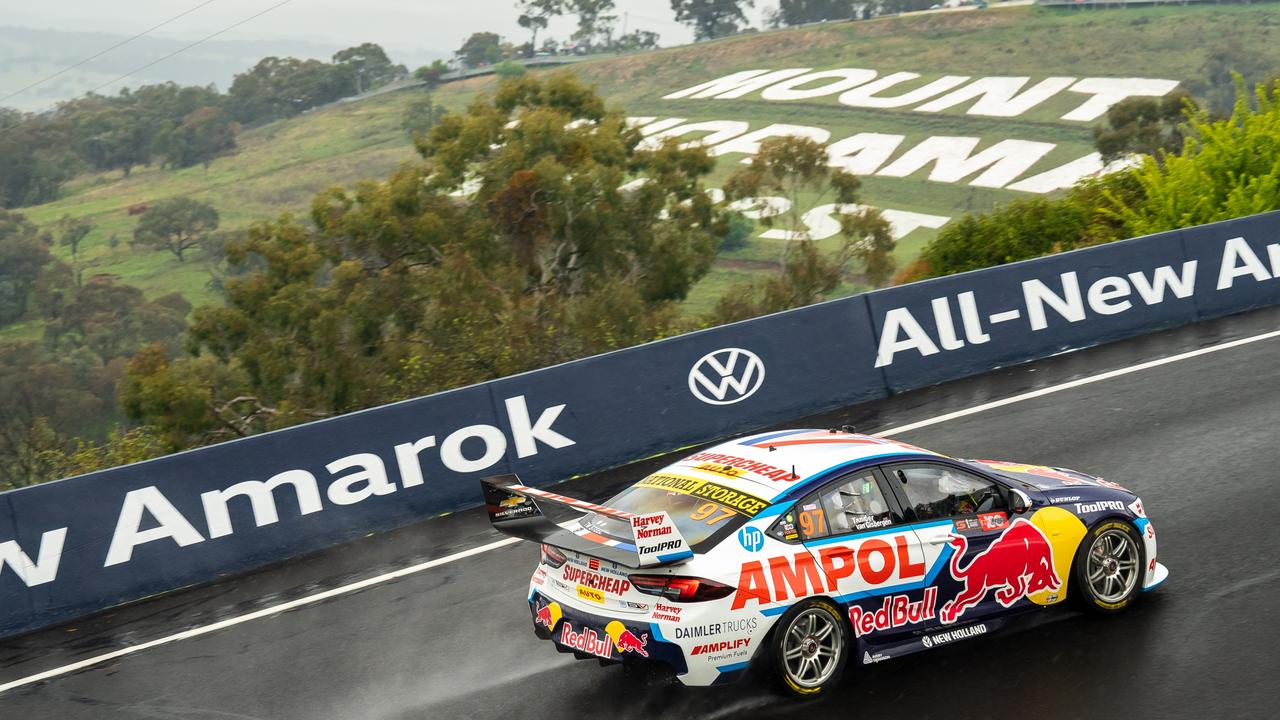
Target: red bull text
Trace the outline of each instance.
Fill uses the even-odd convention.
[[[861,637],[875,631],[883,631],[932,620],[936,617],[936,607],[937,587],[930,587],[925,589],[921,600],[911,601],[909,595],[895,595],[885,597],[880,608],[873,610],[852,605],[849,610],[849,619],[856,637]]]

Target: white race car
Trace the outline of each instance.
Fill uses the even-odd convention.
[[[772,674],[782,689],[799,696],[815,696],[837,681],[848,661],[867,664],[984,635],[1001,628],[1018,613],[1075,600],[1078,606],[1100,612],[1119,612],[1165,579],[1168,571],[1157,562],[1155,532],[1139,498],[1114,483],[1070,470],[1002,462],[957,460],[899,442],[840,430],[785,430],[730,441],[689,456],[649,476],[600,505],[525,486],[512,474],[482,480],[490,520],[499,531],[542,544],[541,562],[532,575],[528,601],[536,635],[585,660],[664,663],[687,685],[712,685],[737,679],[753,663]]]

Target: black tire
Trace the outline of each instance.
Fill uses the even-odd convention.
[[[851,641],[848,626],[837,606],[825,598],[812,598],[798,603],[781,617],[770,636],[770,665],[775,683],[784,693],[797,698],[816,698],[826,693],[841,680],[851,646]],[[786,657],[789,653],[794,656],[790,659]]]
[[[1140,594],[1145,568],[1144,545],[1141,537],[1131,523],[1121,519],[1112,518],[1100,521],[1090,529],[1080,543],[1073,565],[1073,598],[1081,609],[1100,614],[1111,614],[1120,612],[1131,606]]]

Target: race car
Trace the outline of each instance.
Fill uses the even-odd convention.
[[[1118,484],[1073,470],[999,461],[954,459],[904,443],[844,430],[795,429],[754,435],[704,449],[647,476],[601,505],[522,485],[513,474],[481,480],[491,524],[501,532],[541,544],[541,561],[532,574],[527,600],[535,633],[563,652],[604,663],[665,664],[686,686],[714,685],[739,679],[750,667],[771,674],[783,692],[805,697],[818,696],[839,681],[847,662],[869,664],[990,634],[1024,613],[1066,603],[1098,613],[1119,613],[1165,580],[1169,572],[1158,562],[1155,531],[1141,500]]]

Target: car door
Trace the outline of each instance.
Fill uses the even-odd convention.
[[[825,584],[824,592],[846,608],[856,636],[883,642],[885,638],[909,631],[913,625],[923,620],[933,591],[925,597],[927,566],[918,535],[908,523],[896,496],[887,490],[884,479],[872,468],[865,468],[832,480],[800,500],[776,522],[771,532],[780,540],[801,543],[811,555]],[[781,585],[785,577],[774,583]]]
[[[910,527],[916,532],[931,571],[932,585],[937,590],[936,622],[940,624],[965,623],[1033,606],[1026,598],[1036,592],[1051,592],[1057,585],[1050,558],[1051,548],[1043,533],[1024,517],[1010,518],[1008,489],[990,477],[949,462],[908,462],[882,465],[880,470],[899,502]]]

